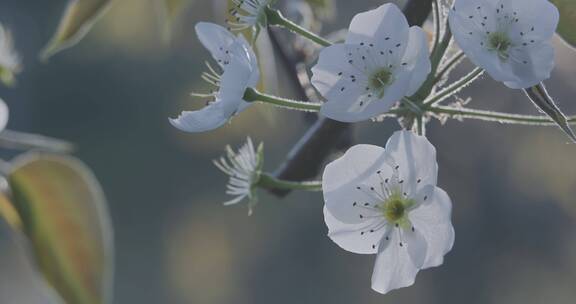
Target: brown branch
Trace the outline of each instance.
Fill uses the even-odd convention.
[[[353,129],[351,124],[339,122],[323,117],[319,117],[290,151],[286,160],[275,172],[274,176],[281,179],[296,181],[311,179],[317,176],[321,170],[325,161],[330,155],[336,151],[345,149],[353,144]],[[298,97],[307,98],[306,89],[298,79],[298,74],[297,65],[305,61],[301,53],[300,56],[292,56],[284,49],[285,44],[280,43],[276,34],[273,30],[271,33],[273,43],[280,54],[280,59],[291,75],[290,76],[297,89]],[[432,9],[432,0],[409,0],[403,10],[410,25],[422,25],[428,17]],[[270,192],[280,197],[287,195],[290,191],[275,189],[269,189]]]

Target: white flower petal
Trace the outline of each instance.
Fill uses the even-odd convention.
[[[450,199],[446,192],[437,187],[429,186],[421,190],[418,206],[409,212],[409,217],[411,222],[417,231],[421,232],[427,243],[427,256],[422,268],[436,267],[442,264],[444,255],[451,250],[454,243],[454,229],[451,223],[451,216],[452,204]],[[421,201],[423,197],[427,197],[425,201]]]
[[[229,57],[230,47],[237,42],[237,38],[225,28],[217,24],[206,22],[198,22],[195,27],[196,33],[200,41],[204,46],[212,55],[217,62],[222,66],[224,61]]]
[[[503,81],[506,86],[513,89],[519,89],[531,87],[541,82],[542,80],[550,78],[554,65],[554,59],[555,57],[554,48],[548,43],[541,44],[532,46],[529,52],[524,52],[512,50],[511,53],[514,58],[507,63],[507,67],[515,77],[516,76],[514,80],[507,80]]]
[[[243,35],[239,35],[238,38],[240,44],[244,49],[247,55],[247,60],[253,74],[251,76],[248,82],[248,86],[252,87],[256,86],[259,80],[259,71],[258,60],[256,55],[253,49],[249,43],[245,38]]]
[[[234,113],[235,109],[230,107],[226,107],[224,103],[217,101],[197,111],[185,111],[180,114],[180,116],[174,119],[169,119],[170,123],[175,127],[183,131],[193,133],[209,131],[220,127],[226,123]]]
[[[394,4],[388,3],[381,6],[373,10],[358,14],[352,19],[346,41],[347,44],[359,44],[362,42],[374,42],[379,48],[388,49],[390,45],[393,45],[407,41],[409,25],[404,15],[398,7]]]
[[[356,145],[349,149],[343,156],[327,165],[324,171],[322,183],[323,193],[326,206],[332,215],[344,223],[353,224],[364,222],[366,215],[370,213],[368,209],[358,208],[354,203],[360,204],[371,203],[369,204],[379,203],[382,201],[375,192],[382,191],[378,188],[380,180],[377,172],[380,172],[382,176],[390,176],[392,173],[392,169],[384,163],[384,149],[380,147],[371,145]],[[371,186],[376,188],[373,190],[370,189]]]
[[[507,6],[517,13],[519,20],[518,22],[512,24],[512,30],[518,34],[520,30],[525,32],[525,38],[530,39],[534,39],[538,41],[546,41],[551,39],[556,31],[559,21],[560,16],[557,7],[548,0],[508,0],[503,2]],[[535,30],[531,30],[533,26]]]
[[[0,132],[4,130],[8,122],[9,116],[9,109],[6,104],[1,98],[0,100]]]
[[[390,238],[387,242],[385,240],[380,243],[379,252],[377,256],[372,276],[372,289],[380,293],[385,294],[392,290],[405,287],[412,285],[419,270],[409,255],[405,247],[401,247],[398,245],[400,241],[397,233],[392,233]]]
[[[378,247],[384,236],[388,234],[390,229],[389,225],[384,225],[382,219],[369,219],[364,222],[357,224],[348,224],[341,221],[334,217],[326,207],[324,207],[324,216],[325,222],[329,230],[328,235],[330,239],[343,249],[350,252],[361,254],[374,254],[378,252]]]
[[[323,49],[320,53],[318,62],[312,69],[313,75],[311,81],[316,88],[323,96],[327,97],[331,91],[341,78],[338,74],[351,70],[352,68],[346,61],[349,46],[342,44],[335,44]]]
[[[401,61],[407,64],[406,68],[411,71],[411,77],[408,92],[403,94],[407,96],[414,94],[422,85],[427,78],[429,73],[431,72],[431,64],[429,56],[428,41],[425,32],[419,27],[410,27],[408,46]]]
[[[401,233],[402,239],[401,238],[402,246],[400,247],[405,247],[415,267],[421,269],[425,262],[427,258],[427,254],[428,248],[427,241],[423,234],[423,232],[418,229],[413,230],[410,228],[406,229],[400,228],[395,229],[402,229]]]
[[[423,136],[417,135],[409,131],[397,131],[391,136],[386,145],[386,162],[393,168],[398,168],[399,175],[399,179],[404,181],[404,191],[413,194],[420,188],[426,185],[436,185],[437,181],[438,167],[436,160],[436,150],[432,144]]]

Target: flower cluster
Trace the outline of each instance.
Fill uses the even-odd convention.
[[[549,78],[554,65],[554,51],[551,40],[559,21],[558,9],[546,0],[455,0],[447,16],[441,13],[440,2],[436,1],[436,32],[432,44],[422,28],[410,25],[401,10],[392,3],[354,16],[343,43],[333,43],[297,25],[272,8],[269,0],[233,1],[236,5],[230,12],[234,18],[228,21],[233,31],[274,25],[286,28],[321,46],[316,64],[311,68],[311,79],[306,79],[323,99],[321,103],[297,101],[261,93],[255,87],[259,77],[258,62],[250,45],[241,35],[237,36],[220,26],[201,22],[195,27],[200,41],[210,51],[222,70],[221,75],[208,65],[211,72],[202,77],[217,88],[211,94],[199,95],[209,98],[208,106],[198,111],[186,112],[170,122],[179,129],[190,132],[208,131],[220,127],[255,101],[297,110],[315,111],[330,119],[350,123],[391,116],[399,119],[404,130],[395,132],[383,148],[371,145],[356,145],[325,167],[321,183],[324,200],[324,217],[330,239],[345,250],[356,253],[377,255],[372,278],[372,288],[381,294],[413,284],[419,270],[441,265],[454,243],[454,229],[451,222],[452,203],[448,194],[437,186],[438,168],[435,149],[425,136],[425,124],[432,118],[471,118],[521,124],[557,124],[568,134],[573,134],[569,126],[576,118],[566,118],[552,101],[541,82]],[[237,154],[227,147],[227,156],[214,163],[231,178],[226,192],[237,197],[225,204],[235,204],[248,197],[250,214],[254,206],[257,187],[287,190],[319,190],[315,183],[286,181],[262,172],[262,145],[256,150],[250,138]],[[462,107],[438,105],[478,78],[484,72],[511,89],[524,89],[528,96],[549,116],[531,116],[474,110]],[[445,86],[445,78],[463,58],[468,58],[478,67],[463,78]],[[460,50],[454,55],[447,55],[453,38]],[[307,73],[300,73],[297,78],[307,78]],[[443,30],[441,24],[443,16],[447,25]]]

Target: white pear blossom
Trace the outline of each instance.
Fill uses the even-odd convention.
[[[557,8],[547,0],[456,0],[452,10],[449,15],[450,26],[457,43],[474,64],[486,70],[491,77],[514,89],[527,88],[535,85],[548,78],[554,66],[554,51],[551,40],[556,30],[559,20],[559,13]]]
[[[0,132],[2,132],[5,128],[8,122],[9,118],[9,109],[5,102],[1,99],[0,100]]]
[[[330,118],[345,122],[355,122],[370,119],[388,111],[393,105],[404,97],[414,94],[420,87],[430,73],[431,65],[429,58],[427,36],[420,27],[410,27],[404,15],[395,4],[385,4],[376,9],[356,15],[351,22],[345,43],[333,45],[322,50],[318,63],[313,69],[312,83],[328,101],[322,106],[321,113]]]
[[[249,215],[252,215],[253,207],[257,204],[256,185],[259,181],[263,162],[263,144],[261,143],[256,150],[250,137],[248,137],[246,143],[235,153],[230,146],[226,146],[226,156],[214,161],[216,166],[230,177],[226,193],[236,197],[224,203],[224,205],[231,205],[236,204],[247,198],[248,200]]]
[[[15,52],[11,34],[0,24],[0,80],[6,84],[11,85],[14,81],[14,75],[20,71],[21,66],[20,57],[16,51]]]
[[[209,94],[193,94],[193,95],[212,99],[204,109],[196,111],[184,111],[178,118],[170,119],[171,124],[178,129],[188,132],[202,132],[215,129],[225,124],[231,117],[247,108],[250,104],[242,99],[247,88],[256,86],[259,79],[259,70],[256,56],[248,43],[241,35],[235,36],[223,27],[212,23],[201,22],[196,25],[196,32],[202,44],[208,49],[223,71],[220,75],[208,64],[211,73],[204,73],[203,78],[218,89]]]
[[[232,0],[235,6],[230,11],[231,19],[227,21],[233,31],[241,31],[247,29],[254,29],[266,23],[266,7],[277,0]]]
[[[349,149],[344,155],[327,166],[323,175],[323,191],[325,202],[324,215],[329,231],[328,235],[334,242],[347,251],[362,254],[378,254],[372,277],[372,288],[381,293],[386,293],[391,290],[413,285],[418,270],[441,265],[445,254],[452,249],[454,238],[454,231],[451,221],[451,200],[445,192],[436,186],[438,169],[435,149],[425,137],[416,135],[408,131],[398,131],[389,139],[385,149],[372,145],[357,145]]]

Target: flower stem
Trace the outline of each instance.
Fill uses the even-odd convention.
[[[465,108],[459,108],[447,106],[433,106],[427,109],[432,113],[441,114],[446,114],[451,116],[455,116],[463,118],[475,119],[487,121],[493,121],[501,123],[510,124],[530,125],[553,126],[557,125],[548,116],[526,115],[487,111]],[[576,116],[571,116],[566,118],[569,124],[576,124]]]
[[[448,19],[446,19],[445,32],[443,37],[441,41],[433,51],[431,56],[432,70],[431,76],[435,74],[437,70],[441,60],[444,56],[449,46],[452,39],[452,33],[450,27],[448,23]]]
[[[449,59],[448,60],[448,61],[439,72],[438,72],[434,81],[435,84],[441,81],[444,76],[456,65],[465,57],[465,53],[461,51]]]
[[[257,185],[262,188],[273,189],[292,190],[315,191],[322,191],[322,183],[319,181],[309,181],[299,182],[289,181],[278,179],[266,173],[262,173],[259,180]]]
[[[35,134],[9,130],[3,130],[0,134],[0,147],[2,148],[18,150],[37,150],[54,152],[59,153],[71,153],[75,148],[73,144],[62,140]]]
[[[416,122],[417,134],[421,136],[425,136],[425,122],[423,117],[422,116],[418,116],[416,119]]]
[[[253,88],[248,88],[245,92],[244,96],[244,100],[248,102],[252,102],[257,101],[270,104],[281,107],[296,110],[312,112],[316,112],[320,111],[321,105],[320,103],[315,103],[299,101],[288,99],[266,94],[260,92]]]
[[[438,103],[453,95],[455,93],[467,86],[483,74],[484,70],[477,67],[471,72],[459,80],[453,83],[435,95],[424,101],[424,105],[433,105]]]
[[[435,45],[430,56],[431,66],[432,64],[431,71],[426,80],[422,85],[420,89],[410,98],[416,100],[424,100],[429,96],[433,89],[436,83],[436,74],[438,67],[448,48],[452,39],[452,34],[448,23],[448,19],[446,19],[445,31],[444,35],[439,43]]]
[[[322,46],[326,47],[332,45],[332,43],[316,34],[315,34],[295,23],[283,16],[281,12],[266,6],[266,11],[267,21],[269,25],[274,25],[278,26],[283,27],[312,41]]]
[[[439,0],[434,0],[432,4],[433,4],[434,21],[435,27],[434,41],[433,48],[433,52],[438,48],[440,41],[441,27],[440,23],[441,23],[440,13],[440,9]]]

